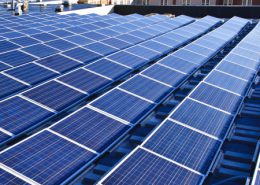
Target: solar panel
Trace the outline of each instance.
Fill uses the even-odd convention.
[[[146,39],[144,39],[130,35],[131,34],[120,34],[122,35],[115,37],[126,42],[133,44],[137,44],[145,40]]]
[[[80,35],[75,35],[73,36],[72,36],[64,38],[66,40],[76,44],[79,45],[83,46],[91,43],[96,42],[93,40]]]
[[[13,93],[17,92],[28,87],[24,84],[17,81],[2,74],[0,74],[0,90],[1,88],[0,94],[0,98],[3,98],[8,96],[12,94]]]
[[[206,56],[201,55],[190,51],[185,49],[181,49],[181,50],[176,51],[173,55],[189,62],[200,65],[204,63],[206,60],[207,59]]]
[[[172,50],[173,50],[178,47],[179,47],[180,44],[177,42],[164,36],[160,36],[162,37],[158,37],[154,39],[153,40],[160,43],[170,47],[171,49]]]
[[[38,44],[31,46],[21,49],[24,51],[28,53],[38,57],[41,58],[54,54],[58,52],[58,50],[52,48],[47,46],[48,45],[41,44]]]
[[[11,67],[1,62],[0,63],[0,71],[6,70],[7,69]]]
[[[143,32],[139,30],[137,30],[135,31],[129,32],[129,34],[130,34],[137,37],[145,39],[145,40],[150,39],[153,37],[153,36],[147,33]]]
[[[234,54],[235,53],[231,53],[225,57],[225,61],[226,60],[233,63],[246,67],[252,69],[257,70],[259,66],[259,63],[258,62],[242,56]]]
[[[111,81],[105,78],[90,72],[83,69],[79,69],[77,70],[59,78],[59,80],[63,82],[79,89],[90,94],[95,92],[100,89],[111,83]]]
[[[188,74],[194,71],[197,67],[197,65],[193,63],[187,61],[174,56],[175,55],[170,55],[165,57],[158,63],[160,63],[171,68],[175,69],[179,71],[181,71]]]
[[[90,32],[89,32],[82,34],[82,35],[90,39],[98,41],[103,40],[108,38],[110,38],[106,36],[106,35],[98,33],[94,31]]]
[[[36,58],[23,52],[16,50],[14,51],[7,52],[3,54],[0,54],[0,61],[5,62],[7,64],[14,66],[22,65],[23,64],[36,60]]]
[[[11,138],[12,137],[2,132],[0,132],[0,143],[1,143]],[[0,178],[1,179],[1,175]],[[3,181],[1,181],[1,182],[2,182]]]
[[[122,123],[99,113],[88,108],[84,108],[77,112],[64,120],[63,120],[56,125],[54,125],[51,129],[81,144],[98,152],[101,152],[114,142],[114,141],[128,129],[129,129],[129,126]]]
[[[40,34],[31,35],[33,36],[30,36],[34,38],[42,41],[45,42],[52,40],[58,39],[59,38],[55,36],[47,33],[38,33]]]
[[[224,60],[220,64],[216,69],[217,69],[226,73],[228,73],[234,76],[236,76],[243,79],[247,80],[251,80],[252,79],[254,75],[254,71],[248,68],[243,67],[236,64],[232,63],[229,62]]]
[[[192,51],[196,53],[201,54],[205,56],[210,57],[216,53],[216,51],[214,50],[212,50],[208,48],[194,44],[190,44],[186,46],[185,45],[185,49]]]
[[[26,36],[24,34],[14,31],[10,31],[12,32],[9,32],[1,34],[1,36],[6,37],[4,38],[10,39],[19,37]]]
[[[221,139],[223,139],[231,122],[233,118],[233,116],[204,105],[189,99],[187,99],[172,113],[171,118],[182,123],[190,126],[196,129],[198,129]]]
[[[58,73],[56,73],[40,66],[33,63],[30,63],[25,65],[11,69],[5,72],[6,73],[12,76],[29,84],[33,85],[54,77],[58,75]]]
[[[37,40],[27,36],[23,36],[25,37],[21,37],[9,40],[16,44],[20,45],[24,47],[40,43],[41,42]]]
[[[232,92],[236,93],[240,95],[244,95],[245,94],[247,89],[248,89],[249,82],[248,81],[244,81],[242,80],[224,73],[216,71],[213,71],[210,75],[209,74],[205,80],[207,82],[222,88]]]
[[[151,80],[145,77],[137,75],[133,78],[129,80],[123,84],[119,86],[121,88],[145,98],[158,103],[160,101],[172,90],[172,88]]]
[[[8,41],[0,41],[0,53],[6,52],[12,50],[20,48],[19,47],[19,46],[15,44]]]
[[[108,38],[110,39],[106,39],[101,42],[104,43],[108,45],[112,46],[119,49],[123,49],[132,45],[132,44],[126,42],[115,38]]]
[[[153,65],[153,66],[149,68],[143,72],[141,73],[143,74],[154,79],[159,81],[163,83],[165,83],[173,87],[175,87],[179,85],[182,80],[187,76],[183,74],[165,67],[163,66],[157,65]]]
[[[108,37],[114,37],[120,35],[120,33],[116,31],[112,30],[108,28],[102,28],[104,29],[100,29],[96,30],[96,32],[104,35]]]
[[[144,46],[148,48],[161,53],[161,54],[165,54],[170,52],[172,49],[172,48],[163,44],[161,44],[158,42],[156,42],[151,40],[140,44],[142,46]]]
[[[48,107],[53,109],[59,111],[65,108],[66,108],[86,96],[84,94],[71,88],[59,83],[55,81],[51,81],[47,83],[30,90],[22,94],[25,96]]]
[[[189,167],[195,170],[205,174],[209,168],[220,145],[220,141],[216,140],[192,130],[177,124],[171,121],[166,121],[145,143],[143,146],[157,153],[173,160],[179,163]]]
[[[202,84],[198,86],[194,92],[190,95],[190,97],[215,107],[231,113],[233,113],[238,110],[237,109],[241,101],[242,101],[242,97],[239,96],[226,91],[210,85],[203,83]]]
[[[135,55],[122,51],[119,52],[118,52],[107,57],[109,59],[118,63],[120,63],[129,67],[133,68],[137,68],[147,63],[149,61],[143,58],[141,58]]]
[[[105,59],[102,59],[98,61],[93,63],[93,64],[88,65],[84,68],[86,68],[90,70],[100,74],[107,77],[115,80],[119,78],[123,75],[129,73],[131,71],[130,69],[118,64],[117,64]]]
[[[117,89],[114,89],[114,90],[106,94],[100,98],[95,101],[91,103],[91,105],[106,112],[116,116],[129,122],[134,123],[136,122],[144,116],[149,110],[153,108],[154,104],[151,103],[139,98],[132,95],[126,93]]]
[[[7,100],[0,103],[0,108],[2,116],[1,115],[0,123],[2,128],[14,134],[18,134],[23,131],[35,125],[40,122],[46,118],[51,116],[53,113],[37,105],[30,102],[19,97],[14,97],[12,98]]]
[[[75,61],[64,56],[57,54],[37,61],[37,63],[38,63],[52,69],[61,73],[63,73],[73,69],[74,68],[78,67],[82,64],[80,63]]]
[[[134,46],[125,50],[126,51],[133,54],[141,57],[151,61],[156,59],[160,57],[161,55],[161,54],[153,50],[146,48],[142,46],[137,45],[135,46]]]
[[[144,184],[182,184],[189,185],[198,184],[203,180],[202,176],[188,170],[182,167],[149,152],[142,149],[138,149],[132,154],[109,175],[102,183],[103,184],[118,185],[122,185],[126,183],[130,185],[133,185],[137,183]]]
[[[102,57],[102,56],[98,54],[88,50],[78,47],[78,48],[73,49],[63,52],[62,54],[66,56],[70,57],[86,64],[92,62],[92,61]]]
[[[59,50],[64,51],[70,49],[75,48],[77,45],[70,42],[66,41],[62,39],[56,39],[58,40],[49,41],[51,42],[46,42],[45,44]]]
[[[16,185],[14,184],[25,185],[29,185],[29,183],[27,183],[19,178],[8,172],[3,170],[4,169],[0,169],[0,177],[1,183],[5,184],[9,184],[12,185],[10,184]]]
[[[117,51],[119,50],[115,48],[108,45],[102,44],[104,43],[96,42],[96,43],[90,44],[84,47],[85,48],[100,54],[104,56],[108,55]]]
[[[0,157],[3,164],[11,168],[33,180],[41,184],[59,184],[66,180],[68,176],[72,175],[78,168],[79,166],[83,165],[89,161],[97,155],[72,143],[58,136],[53,134],[48,131],[44,131],[36,135],[31,138],[2,153]],[[47,164],[48,168],[45,168]]]

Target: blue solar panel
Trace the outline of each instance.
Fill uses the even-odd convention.
[[[146,48],[142,46],[136,45],[138,46],[134,46],[130,48],[126,49],[126,51],[135,55],[139,56],[143,58],[145,58],[152,61],[153,60],[154,60],[160,57],[161,55],[161,54],[153,50]]]
[[[259,67],[259,62],[255,61],[245,57],[232,53],[228,55],[225,58],[225,60],[229,61],[236,64],[247,67],[253,69],[257,70]]]
[[[91,44],[90,44],[84,47],[85,48],[91,50],[104,56],[107,55],[108,55],[117,51],[119,50],[115,48],[108,45],[106,45],[102,43],[98,42],[95,43]]]
[[[224,60],[224,61],[220,62],[222,63],[217,67],[217,69],[230,74],[236,76],[250,81],[253,77],[255,72],[253,70],[237,65]]]
[[[154,39],[153,40],[165,45],[169,46],[171,49],[172,50],[173,50],[181,45],[180,44],[180,43],[175,41],[175,40],[170,39],[165,37],[165,36],[161,37],[158,37]]]
[[[15,66],[21,65],[32,61],[36,60],[36,58],[23,52],[16,50],[14,51],[9,52],[2,54],[0,54],[0,61],[4,62],[10,65]]]
[[[0,107],[1,115],[0,124],[2,128],[14,134],[18,134],[23,131],[24,131],[29,128],[40,122],[46,118],[52,115],[53,113],[34,104],[23,99],[19,97],[14,97],[12,98],[7,100],[0,103]]]
[[[123,27],[122,28],[119,24],[119,26],[113,26],[109,28],[119,33],[125,33],[129,31],[129,29],[127,29]]]
[[[83,28],[80,26],[76,26],[74,27],[66,28],[66,30],[67,30],[74,33],[80,34],[88,31],[88,30]]]
[[[103,21],[98,21],[100,22],[95,22],[91,24],[101,27],[102,27],[102,28],[111,26],[111,24],[109,24]]]
[[[11,67],[1,62],[0,63],[0,71],[6,70],[7,69]]]
[[[185,45],[185,49],[192,51],[196,53],[204,55],[209,57],[216,53],[216,50],[212,50],[205,47],[200,46],[195,44],[190,44],[186,46]]]
[[[104,43],[119,49],[123,49],[132,45],[133,44],[128,43],[118,39],[114,38],[108,38],[110,39],[103,40],[102,43]]]
[[[23,89],[27,87],[29,87],[25,85],[4,75],[2,74],[0,74],[0,90],[1,88],[0,94],[0,98],[3,98],[10,95]]]
[[[137,44],[145,40],[146,39],[142,39],[128,34],[122,34],[122,35],[115,37],[126,42],[133,44]]]
[[[46,42],[45,44],[52,47],[56,49],[58,49],[62,51],[68,50],[69,49],[74,48],[78,45],[76,45],[70,42],[66,41],[62,39],[56,39],[58,40],[49,41],[51,42]]]
[[[119,51],[121,52],[118,52],[114,54],[107,57],[109,59],[117,62],[130,67],[133,68],[137,68],[147,63],[149,61],[145,59],[123,51]]]
[[[208,75],[205,81],[212,84],[217,86],[228,90],[238,94],[243,95],[245,94],[247,89],[248,89],[249,82],[248,81],[244,81],[240,79],[234,77],[217,71],[215,71]]]
[[[140,28],[140,27],[130,23],[123,23],[125,24],[120,24],[120,26],[128,29],[129,30],[135,30],[139,28]]]
[[[6,73],[18,79],[33,85],[39,83],[48,79],[56,76],[59,73],[55,73],[47,69],[33,63],[30,63],[19,67],[8,70]]]
[[[64,39],[74,43],[82,46],[95,42],[94,40],[90,39],[80,35],[74,35],[76,36],[72,36],[64,38]]]
[[[128,33],[130,34],[137,37],[145,39],[151,39],[153,36],[147,33],[137,30],[138,31],[133,31]]]
[[[188,74],[194,71],[197,67],[197,65],[181,59],[177,57],[174,56],[174,55],[170,55],[162,59],[159,63],[163,64],[174,69],[181,71]]]
[[[13,50],[19,48],[19,46],[15,44],[8,41],[0,41],[0,53],[10,51],[8,50]]]
[[[2,36],[9,39],[20,37],[25,36],[24,34],[14,31],[10,32],[9,32],[1,34],[1,36]]]
[[[24,47],[40,43],[41,42],[37,40],[30,37],[24,36],[26,37],[22,37],[9,40]]]
[[[101,27],[91,24],[83,24],[85,25],[80,25],[80,27],[87,30],[88,31],[96,30],[100,28]]]
[[[52,81],[47,83],[30,90],[22,94],[25,96],[33,100],[51,108],[58,111],[66,108],[84,97],[85,97],[85,95],[73,89],[54,81]]]
[[[172,48],[163,44],[157,43],[159,42],[151,41],[149,41],[145,42],[139,45],[144,46],[155,51],[157,51],[163,54],[169,53],[172,49]]]
[[[123,75],[130,72],[131,71],[130,69],[105,59],[102,59],[98,61],[85,67],[86,68],[93,71],[98,73],[102,75],[110,78],[115,80],[115,79],[119,78]]]
[[[58,30],[57,30],[50,32],[51,34],[59,37],[66,37],[74,35],[74,34],[68,31],[64,30],[60,30],[62,29]]]
[[[86,64],[91,62],[92,61],[102,57],[103,56],[96,53],[90,51],[82,48],[76,48],[65,52],[63,52],[64,55],[75,59],[81,62],[84,62]]]
[[[29,53],[33,55],[41,58],[54,54],[58,52],[58,50],[52,48],[47,46],[47,45],[42,44],[38,44],[36,45],[30,46],[23,49],[22,50]]]
[[[96,156],[96,155],[70,142],[47,131],[44,131],[10,149],[0,155],[1,161],[5,165],[30,178],[40,184],[60,184],[67,179],[67,177],[75,173],[78,168],[86,163]]]
[[[189,185],[200,184],[203,178],[199,175],[164,159],[142,149],[138,149],[125,161],[110,175],[101,183],[105,185],[107,184],[112,185],[121,185],[126,184],[133,185],[137,183],[140,184],[177,184],[181,185],[182,184]]]
[[[183,81],[183,80],[186,76],[183,74],[167,68],[159,65],[155,65],[146,70],[141,74],[143,74],[157,80],[172,86],[175,87],[179,85],[179,83]]]
[[[126,93],[119,90],[115,89],[99,99],[90,104],[91,105],[111,114],[123,119],[129,122],[134,123],[136,122],[144,116],[149,110],[153,108],[154,104],[152,104],[146,101]]]
[[[202,83],[202,84],[198,86],[198,88],[189,96],[195,99],[208,104],[216,107],[231,113],[234,113],[237,109],[239,105],[242,100],[242,97],[236,95],[220,89],[209,85],[204,83]]]
[[[98,33],[94,31],[90,32],[89,32],[82,34],[82,35],[90,39],[97,41],[103,40],[108,38],[108,37],[102,34]]]
[[[1,143],[11,138],[12,137],[2,132],[0,132],[0,143]],[[0,178],[1,179],[1,175]],[[1,181],[1,182],[2,182],[3,181]]]
[[[88,108],[85,108],[77,112],[59,123],[51,128],[53,130],[90,148],[98,152],[101,152],[110,145],[121,135],[130,127],[126,125],[106,116]]]
[[[19,32],[29,35],[37,34],[41,32],[42,31],[37,29],[31,28],[29,29],[22,30]]]
[[[90,94],[104,87],[110,83],[111,83],[111,81],[107,79],[90,72],[83,69],[80,69],[59,78],[59,80],[70,85],[82,90],[82,91],[86,92]]]
[[[183,49],[179,50],[174,53],[174,56],[178,57],[189,62],[191,62],[199,65],[203,64],[206,60],[207,59],[206,56],[203,56],[199,54],[197,54],[193,52]]]
[[[39,33],[41,34],[37,34],[30,36],[36,39],[40,40],[44,42],[57,39],[59,38],[55,36],[47,33]]]
[[[233,117],[234,116],[219,111],[215,109],[209,107],[205,105],[201,104],[189,99],[187,99],[175,110],[171,117],[173,119],[190,126],[203,131],[207,133],[215,136],[221,139],[223,139],[232,121]]]
[[[120,88],[124,89],[132,93],[136,94],[145,98],[151,100],[155,102],[159,102],[163,98],[173,89],[169,87],[141,76],[135,76],[135,77],[129,80],[125,83],[120,86]]]
[[[105,29],[100,29],[96,30],[96,32],[104,35],[110,37],[114,37],[119,35],[121,34],[117,32],[108,28],[103,28]]]
[[[35,25],[31,25],[31,27],[35,27],[40,30],[43,31],[47,32],[55,30],[57,30],[57,28],[53,26],[44,26],[36,27]]]
[[[173,160],[200,172],[205,174],[209,168],[219,147],[221,143],[220,141],[216,140],[187,128],[170,121],[166,121],[155,133],[152,137],[151,136],[144,145],[144,147]]]
[[[43,60],[38,60],[37,63],[38,63],[52,69],[57,71],[61,73],[67,72],[68,71],[74,68],[78,67],[82,64],[73,60],[58,54],[59,55],[55,55],[42,59]]]
[[[0,180],[2,184],[15,185],[29,185],[29,183],[27,183],[24,181],[13,175],[8,172],[4,171],[5,170],[0,169]]]

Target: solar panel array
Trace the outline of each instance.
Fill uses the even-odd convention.
[[[46,128],[0,152],[1,181],[5,184],[61,184],[78,174],[106,152],[132,128],[154,110],[164,100],[200,68],[228,44],[249,24],[248,20],[235,17],[222,24],[222,20],[209,16],[196,20],[186,16],[179,16],[173,19],[158,15],[146,17],[137,14],[122,16],[115,14],[100,16],[94,14],[82,16],[72,14],[64,16],[49,14],[33,14],[20,17],[1,16],[0,23],[5,25],[0,30],[0,66],[4,66],[0,75],[1,93],[0,109],[3,116],[0,120],[0,144],[13,140],[18,136],[35,128],[83,100],[99,92],[137,70],[143,68],[143,70],[64,118]],[[196,88],[152,134],[144,142],[108,173],[100,183],[109,184],[163,183],[168,184],[200,184],[209,170],[216,152],[219,150],[228,129],[259,67],[259,48],[252,42],[259,38],[259,29],[254,29]],[[215,125],[204,125],[205,121]],[[145,68],[150,62],[156,62]],[[183,47],[171,53],[182,45]],[[219,79],[224,82],[219,84]]]
[[[0,74],[1,86],[1,92],[3,100],[0,104],[0,108],[6,116],[0,120],[1,127],[10,135],[2,138],[1,142],[4,142],[13,137],[49,118],[66,109],[76,102],[93,94],[109,85],[142,66],[161,56],[163,53],[159,53],[148,47],[144,47],[121,40],[116,37],[99,34],[103,38],[98,41],[92,40],[92,44],[81,45],[82,38],[75,48],[64,51],[64,49],[58,54],[51,55],[39,60],[5,70]],[[185,16],[181,16],[171,20],[162,16],[153,16],[148,18],[136,15],[122,17],[115,16],[99,17],[95,16],[96,22],[73,27],[55,30],[57,32],[67,32],[71,29],[79,30],[84,29],[82,34],[97,38],[98,31],[106,29],[109,34],[111,29],[123,28],[124,33],[127,30],[133,34],[137,33],[145,35],[149,35],[149,39],[145,39],[137,37],[140,41],[152,42],[160,44],[159,41],[153,41],[152,38],[160,38],[159,36],[170,31],[195,20]],[[120,21],[131,21],[131,23],[125,23],[107,28],[97,29],[99,28],[91,29],[90,26],[94,26],[94,23],[98,24],[105,23],[98,18],[109,20],[107,22],[116,24]],[[11,61],[18,61],[22,47],[20,49],[4,53],[12,53],[7,59]],[[117,53],[106,56],[98,53],[105,51],[104,47],[113,49],[109,53]],[[140,55],[144,53],[153,54],[153,58],[144,58]],[[166,53],[174,49],[174,47],[163,45],[167,49]],[[19,52],[18,58],[14,59],[12,52]],[[188,38],[184,41],[178,42],[178,46],[188,42]],[[40,44],[45,47],[43,49],[46,53],[47,42]],[[85,16],[79,16],[82,20],[89,21]],[[73,33],[75,37],[85,37],[79,34]],[[69,37],[65,37],[53,41],[62,41]],[[35,36],[35,33],[30,36],[26,36],[27,39]],[[119,50],[124,48],[129,48],[129,51]],[[11,39],[2,41],[12,43]],[[38,47],[35,51],[43,53]],[[126,63],[126,59],[131,59],[129,64]],[[35,48],[38,44],[28,47]],[[99,55],[100,60],[94,61]],[[74,14],[70,19],[76,19]],[[121,36],[126,34],[116,33]],[[39,116],[32,117],[35,113]],[[132,21],[136,18],[139,21]],[[94,47],[97,51],[92,51]],[[14,96],[9,97],[10,93]],[[137,29],[138,27],[138,31],[131,31]],[[68,45],[64,43],[60,45]],[[45,34],[51,34],[50,32]],[[40,84],[36,86],[33,85]]]
[[[260,154],[258,154],[258,158],[256,164],[255,171],[252,179],[252,183],[250,184],[255,185],[259,185],[260,183]]]
[[[255,29],[248,34],[214,69],[174,110],[153,132],[146,140],[126,157],[101,180],[98,184],[170,184],[201,184],[209,172],[224,140],[228,131],[232,124],[234,118],[238,112],[241,104],[246,95],[253,78],[256,76],[260,65],[259,57],[260,53],[259,47],[255,45],[260,41],[259,23]],[[243,26],[248,22],[243,20],[236,22],[231,21],[230,25],[227,23],[214,31],[225,35],[225,30],[229,32],[229,38],[231,39],[237,35]],[[244,58],[244,60],[232,60],[230,56]],[[256,68],[251,68],[245,64],[252,64]],[[215,36],[214,32],[208,34],[220,38],[226,38]],[[213,47],[220,42],[212,42]],[[200,38],[193,43],[199,42]]]

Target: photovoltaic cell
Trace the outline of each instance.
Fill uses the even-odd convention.
[[[24,47],[40,43],[41,42],[37,40],[27,36],[23,36],[25,37],[21,37],[9,40],[15,43]]]
[[[30,46],[23,49],[22,50],[31,54],[40,58],[41,58],[54,54],[58,52],[58,50],[52,48],[47,46],[47,45],[42,44],[38,44],[36,45]]]
[[[124,89],[130,92],[138,95],[155,102],[159,102],[163,98],[173,89],[169,87],[141,76],[135,76],[135,77],[129,80],[125,83],[120,86],[120,88]]]
[[[73,36],[64,38],[64,39],[79,45],[83,46],[94,42],[94,40],[84,37],[80,35],[75,35]]]
[[[247,88],[249,84],[248,82],[223,73],[217,71],[213,71],[210,75],[208,75],[205,81],[212,84],[217,86],[228,90],[238,94],[243,95],[246,93]]]
[[[160,63],[172,68],[183,72],[188,74],[194,71],[197,67],[197,65],[184,60],[174,56],[175,55],[170,55],[166,57],[161,60]]]
[[[236,95],[220,89],[204,83],[202,83],[202,84],[198,86],[196,90],[190,95],[190,97],[202,102],[206,103],[210,105],[228,112],[232,113],[236,112],[239,105],[242,100],[242,97]]]
[[[190,62],[200,65],[204,63],[206,59],[206,57],[195,53],[184,49],[180,50],[179,50],[173,54],[175,56],[185,60],[189,62]]]
[[[37,34],[30,36],[34,38],[42,41],[45,42],[52,40],[58,39],[59,38],[55,36],[47,33],[39,33],[41,34]]]
[[[116,79],[127,73],[129,73],[131,71],[130,69],[105,59],[102,59],[98,61],[85,67],[86,68],[93,71],[98,73],[102,75],[110,78],[115,80]]]
[[[145,58],[151,61],[156,59],[160,57],[161,55],[161,54],[153,50],[137,45],[138,46],[134,46],[130,48],[126,49],[126,51],[135,55],[139,56],[143,58]]]
[[[146,39],[142,39],[138,37],[133,36],[129,34],[122,34],[122,35],[115,37],[129,43],[133,44],[137,44],[145,40]]]
[[[0,161],[7,166],[41,184],[60,184],[64,181],[71,175],[77,171],[81,166],[85,164],[92,159],[96,155],[70,142],[47,131],[43,131],[42,133],[36,135],[25,141],[6,151],[0,155]],[[48,168],[45,168],[47,164]]]
[[[55,110],[59,111],[66,108],[86,96],[84,94],[77,91],[73,89],[54,81],[52,81],[47,83],[30,90],[22,94],[25,96],[33,100],[51,108]]]
[[[1,62],[0,63],[0,71],[6,70],[7,69],[11,67]]]
[[[221,139],[223,139],[232,121],[233,117],[234,116],[230,115],[209,107],[205,105],[201,104],[189,99],[186,99],[174,112],[171,117],[173,119],[180,122],[215,136]]]
[[[132,45],[133,44],[128,43],[118,39],[114,38],[108,38],[110,39],[106,39],[102,41],[104,43],[119,49],[123,49]]]
[[[0,107],[1,115],[0,124],[2,128],[14,134],[18,134],[23,131],[33,126],[35,126],[35,124],[39,123],[46,118],[52,115],[53,113],[30,102],[19,97],[14,97],[12,98],[7,100],[0,103]]]
[[[173,163],[155,155],[142,149],[138,149],[125,161],[110,175],[101,183],[105,185],[107,184],[112,185],[122,185],[126,183],[130,185],[141,184],[183,184],[188,185],[199,184],[202,180],[202,176],[199,175],[192,172]]]
[[[165,54],[171,51],[172,49],[171,47],[164,45],[154,41],[151,40],[140,44],[142,46],[144,46],[155,51],[159,52],[163,54]]]
[[[70,57],[86,64],[91,62],[92,61],[102,57],[102,55],[100,55],[91,51],[81,48],[77,48],[67,51],[62,53],[65,54],[63,55]]]
[[[38,63],[52,69],[57,71],[61,73],[63,73],[72,69],[78,67],[82,64],[73,60],[58,54],[42,59],[43,60],[38,60],[37,63]]]
[[[89,32],[82,34],[82,35],[90,39],[97,41],[103,40],[109,38],[105,35],[101,34],[94,31],[90,32]]]
[[[114,54],[107,57],[109,59],[122,64],[128,66],[132,68],[137,68],[143,65],[149,61],[145,59],[123,51],[119,51],[121,52],[118,52]]]
[[[48,79],[54,77],[58,75],[58,73],[55,73],[47,69],[33,63],[30,63],[25,65],[11,69],[5,72],[6,73],[16,78],[28,83],[32,85],[39,83]]]
[[[101,152],[110,145],[121,135],[130,127],[126,125],[106,116],[88,108],[83,108],[83,109],[62,121],[56,125],[54,125],[51,129],[63,135],[96,151]]]
[[[0,132],[0,143],[1,143],[11,138],[12,137],[2,132]],[[1,176],[0,178],[1,179]],[[2,182],[3,181],[1,181],[1,182]]]
[[[232,53],[226,56],[228,57],[225,57],[225,60],[229,61],[236,64],[247,67],[253,69],[257,70],[259,67],[259,62],[255,61],[245,57]]]
[[[152,78],[160,81],[167,84],[172,86],[174,87],[178,86],[180,82],[184,79],[186,75],[159,65],[155,65],[151,67],[143,72],[141,73]]]
[[[90,94],[102,88],[112,82],[113,81],[111,81],[107,79],[90,72],[83,69],[79,69],[75,71],[59,78],[59,80],[70,85]]]
[[[15,44],[8,41],[0,41],[0,53],[10,51],[8,50],[13,50],[19,48],[19,46]]]
[[[91,105],[111,114],[123,119],[129,122],[134,123],[136,122],[144,116],[149,110],[153,108],[154,104],[152,104],[146,101],[139,98],[126,93],[119,90],[115,89],[92,103],[91,104]]]
[[[115,48],[108,45],[102,44],[104,43],[96,42],[96,43],[90,44],[84,47],[85,48],[100,54],[101,55],[105,56],[115,52],[119,50]]]
[[[25,88],[29,86],[27,86],[21,83],[6,76],[2,74],[0,74],[0,90],[1,88],[0,94],[0,98],[3,98],[8,96]]]
[[[62,39],[56,39],[58,40],[49,41],[51,42],[46,42],[45,44],[52,47],[56,49],[58,49],[62,51],[70,49],[75,47],[78,46],[70,42],[66,41]]]
[[[157,153],[173,160],[179,163],[205,174],[209,168],[219,147],[221,143],[220,141],[211,138],[206,136],[187,128],[170,121],[166,121],[155,133],[152,137],[151,136],[144,145],[144,147],[149,149]]]

